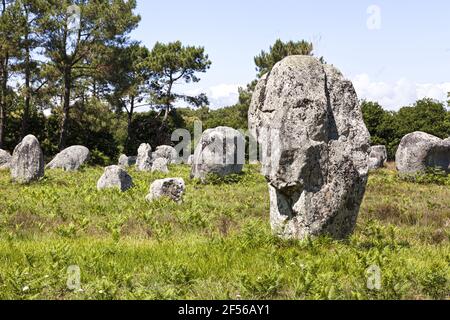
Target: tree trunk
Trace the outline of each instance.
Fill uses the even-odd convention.
[[[7,88],[8,78],[8,70],[9,56],[10,55],[6,54],[3,61],[2,66],[2,73],[1,86],[0,91],[1,89],[0,106],[0,149],[4,148],[5,136],[5,129],[7,117],[7,110],[6,112],[7,104],[7,98],[8,92]]]
[[[30,49],[28,41],[29,39],[29,35],[30,34],[26,33],[25,38],[26,47],[25,66],[25,99],[24,112],[22,120],[22,130],[21,135],[23,139],[28,133],[29,118],[31,101],[31,91],[30,84],[31,74],[31,70],[30,61],[31,63],[30,54]]]
[[[72,80],[71,77],[71,68],[66,67],[64,71],[64,92],[63,105],[60,135],[59,144],[59,150],[61,151],[65,148],[66,144],[67,134],[67,126],[69,118],[70,101]]]
[[[131,127],[134,110],[135,98],[131,96],[130,109],[127,113],[127,135],[125,144],[125,148],[127,151],[128,152],[130,146],[129,146],[131,134]]]

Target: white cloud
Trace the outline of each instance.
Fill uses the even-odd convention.
[[[385,108],[391,110],[397,110],[402,107],[413,104],[417,100],[425,98],[430,98],[442,101],[446,101],[448,92],[450,92],[450,82],[433,84],[424,84],[414,83],[405,79],[401,79],[393,83],[381,82],[372,81],[367,74],[362,74],[357,76],[353,79],[353,83],[360,99],[364,99],[377,102]]]
[[[208,88],[198,88],[185,91],[184,93],[190,95],[198,95],[204,92],[208,96],[211,108],[216,109],[222,107],[230,106],[236,104],[239,97],[238,88],[243,86],[242,85],[230,84],[220,84],[218,85],[212,86]]]

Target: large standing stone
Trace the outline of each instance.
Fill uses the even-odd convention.
[[[163,158],[158,158],[153,161],[152,170],[152,172],[160,172],[165,174],[169,173],[168,164],[168,163],[167,159]]]
[[[39,142],[36,137],[32,135],[27,135],[16,147],[13,153],[13,155],[10,161],[11,177],[13,181],[20,183],[29,183],[38,180],[44,176],[44,157]]]
[[[369,133],[364,123],[356,92],[352,84],[333,66],[321,63],[318,59],[307,56],[290,56],[278,63],[269,74],[260,80],[254,93],[249,113],[249,129],[262,147],[262,171],[268,181],[271,201],[271,224],[275,233],[284,238],[304,239],[310,236],[328,235],[340,239],[349,236],[354,230],[368,179]]]
[[[122,167],[118,166],[110,166],[106,167],[104,173],[97,183],[97,189],[100,190],[114,188],[116,188],[123,192],[133,187],[133,182],[131,177]]]
[[[210,174],[214,174],[223,177],[232,174],[238,174],[242,172],[245,161],[245,140],[242,134],[238,131],[234,129],[226,127],[218,127],[218,128],[206,130],[203,134],[195,150],[193,161],[191,177],[204,180]]]
[[[119,159],[118,164],[120,166],[127,168],[131,166],[136,165],[137,159],[137,157],[131,156],[127,156],[123,154],[122,154]]]
[[[0,170],[8,169],[9,168],[9,164],[11,159],[11,155],[8,152],[1,149],[0,150]]]
[[[66,171],[76,171],[89,159],[90,153],[89,149],[83,146],[73,146],[64,150],[55,156],[55,158],[45,167],[48,169],[63,169]]]
[[[402,174],[414,174],[425,171],[428,168],[439,168],[450,173],[450,141],[441,139],[432,135],[422,132],[415,132],[405,136],[402,140],[396,154],[396,163],[398,171]]]
[[[145,199],[150,202],[163,197],[166,197],[176,202],[181,203],[185,190],[185,181],[181,178],[169,178],[167,179],[157,180],[153,182],[150,188],[150,192]]]
[[[136,162],[136,167],[138,171],[151,171],[152,167],[152,149],[150,145],[148,144],[141,144],[138,150],[138,154]]]
[[[371,148],[371,152],[369,158],[369,169],[372,170],[378,169],[384,167],[387,161],[387,150],[385,146],[384,145],[380,145],[378,146],[374,146]]]
[[[181,160],[176,149],[170,146],[163,145],[158,147],[157,148],[154,153],[153,155],[153,159],[164,158],[168,161],[168,164],[178,164],[182,161]]]

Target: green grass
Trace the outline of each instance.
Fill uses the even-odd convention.
[[[11,184],[8,172],[0,172],[0,299],[450,299],[450,188],[442,184],[418,184],[398,179],[395,171],[383,170],[372,173],[355,234],[346,241],[335,241],[325,238],[302,242],[281,240],[272,236],[268,216],[269,209],[267,185],[256,167],[248,166],[243,176],[221,183],[217,181],[207,186],[189,180],[189,167],[172,167],[171,177],[183,177],[188,185],[183,205],[164,200],[150,204],[144,201],[151,182],[164,176],[130,171],[136,186],[126,193],[96,190],[96,182],[102,173],[103,168],[86,168],[77,173],[47,171],[44,181],[26,186]],[[382,273],[382,290],[367,289],[367,269],[372,265],[380,266]],[[81,268],[81,291],[70,291],[67,286],[67,268],[75,264]]]

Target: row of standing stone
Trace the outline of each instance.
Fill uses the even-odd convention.
[[[133,180],[126,170],[129,166],[134,166],[138,172],[158,172],[169,175],[168,165],[180,164],[184,163],[192,166],[191,177],[203,180],[210,174],[225,176],[230,174],[241,173],[243,169],[243,165],[239,160],[239,164],[227,160],[234,159],[238,151],[238,146],[243,145],[245,139],[239,131],[226,127],[219,127],[205,131],[195,151],[195,155],[190,155],[185,162],[179,155],[175,148],[168,146],[160,146],[153,152],[150,144],[142,144],[139,148],[136,156],[121,155],[118,165],[106,167],[103,174],[97,182],[97,190],[116,188],[123,192],[133,187]],[[44,156],[38,140],[34,135],[28,135],[15,149],[12,156],[5,151],[0,150],[0,168],[10,168],[12,181],[23,184],[40,180],[44,175],[45,169],[62,169],[66,171],[76,171],[89,160],[90,153],[89,149],[83,146],[71,146],[60,153],[44,168]],[[155,181],[151,186],[147,200],[152,201],[163,196],[167,196],[176,202],[180,202],[185,189],[185,181],[181,178],[168,178]],[[224,144],[224,142],[232,140],[237,143]],[[226,160],[221,151],[229,156]]]

